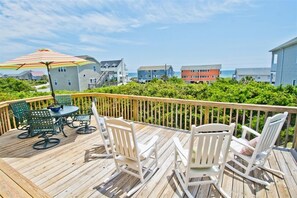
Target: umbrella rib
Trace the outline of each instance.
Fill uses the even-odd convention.
[[[26,64],[24,63],[25,64],[21,64],[16,70],[18,70]]]

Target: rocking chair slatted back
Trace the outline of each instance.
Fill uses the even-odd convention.
[[[282,114],[278,114],[272,117],[268,117],[263,128],[260,138],[255,149],[255,152],[252,154],[256,155],[260,153],[264,153],[268,154],[270,152],[274,145],[277,139],[285,121],[288,113],[286,112]]]
[[[230,144],[230,143],[235,125],[231,124],[230,126],[221,124],[207,124],[209,125],[197,126],[199,127],[192,126],[191,140],[188,159],[192,159],[187,161],[190,168],[205,168],[214,166],[219,165],[223,162],[226,157],[228,150],[226,146]]]
[[[134,129],[134,125],[133,123],[129,123],[122,120],[106,120],[106,124],[107,128],[111,131],[108,131],[112,133],[114,146],[113,151],[116,155],[120,155],[124,156],[129,159],[133,160],[137,160],[138,152],[136,148],[137,148],[136,139],[134,133],[133,134]]]

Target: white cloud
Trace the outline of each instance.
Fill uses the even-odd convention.
[[[63,49],[65,50],[74,46],[81,46],[81,49],[102,51],[103,49],[91,43],[95,41],[96,45],[114,43],[134,45],[141,45],[146,44],[143,42],[111,37],[109,34],[114,33],[126,32],[145,25],[153,23],[162,25],[157,29],[167,29],[169,24],[180,23],[192,23],[204,21],[217,14],[233,12],[232,11],[250,4],[248,0],[187,0],[182,1],[176,0],[87,0],[41,0],[0,0],[0,42],[2,46],[7,46],[19,42],[32,47],[39,46],[53,46],[57,49]],[[87,43],[90,47],[85,46]],[[0,50],[1,54],[4,51]]]

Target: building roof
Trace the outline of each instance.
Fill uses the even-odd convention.
[[[212,65],[195,65],[183,66],[182,65],[181,70],[194,70],[209,69],[221,69],[221,64],[214,64]]]
[[[294,38],[288,41],[277,47],[270,50],[269,52],[277,51],[278,50],[289,47],[293,45],[297,44],[297,37]]]
[[[33,71],[31,72],[32,76],[43,76],[44,74],[44,72],[40,71]]]
[[[76,57],[91,61],[92,62],[96,63],[100,65],[100,63],[93,57],[86,55],[79,55],[81,56],[76,56]]]
[[[165,70],[166,69],[167,70],[171,67],[173,66],[170,65],[162,65],[158,66],[141,66],[137,69],[140,70]]]
[[[114,67],[118,67],[122,60],[121,58],[121,60],[117,60],[103,61],[99,62],[101,63],[101,67],[106,68]]]
[[[235,71],[236,75],[248,75],[253,76],[266,75],[270,75],[271,69],[270,67],[265,67],[261,68],[236,68]]]

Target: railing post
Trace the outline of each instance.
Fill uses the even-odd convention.
[[[209,122],[209,108],[207,105],[205,108],[205,112],[204,116],[205,114],[204,120],[204,124],[208,124]]]
[[[296,116],[296,121],[294,129],[293,144],[294,145],[292,145],[295,150],[297,151],[297,118]]]
[[[138,112],[138,108],[139,110],[138,105],[138,100],[134,98],[132,99],[133,101],[133,121],[138,121],[139,120],[138,115],[139,115]]]
[[[11,130],[11,125],[10,121],[9,110],[8,105],[5,110],[6,117],[8,126],[8,130]]]

